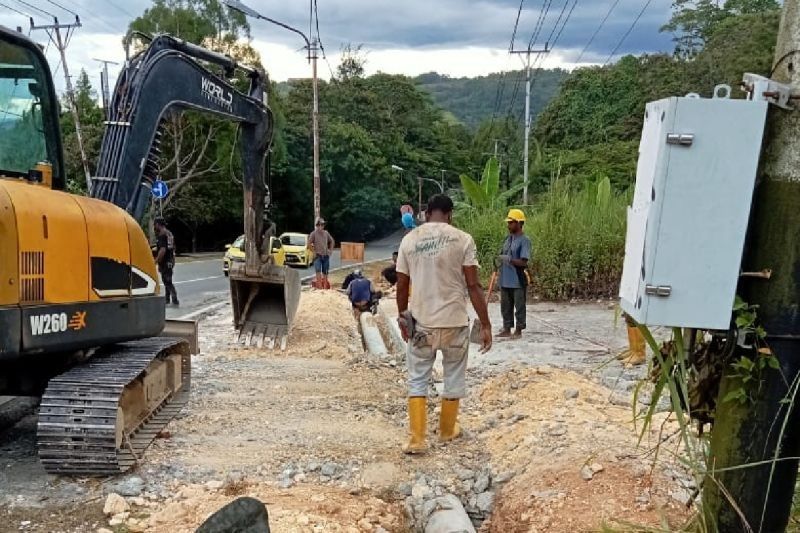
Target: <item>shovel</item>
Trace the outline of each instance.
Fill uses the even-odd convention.
[[[480,321],[477,317],[473,322],[470,334],[470,342],[478,344],[482,343],[481,330],[481,326]],[[493,290],[498,274],[498,270],[495,269],[492,273],[489,283],[488,288],[486,295],[486,301],[488,305],[489,299]]]

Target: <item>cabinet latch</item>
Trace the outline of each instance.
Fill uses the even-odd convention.
[[[665,285],[658,285],[660,286],[652,285],[645,285],[645,293],[648,295],[653,295],[661,297],[666,297],[670,296],[671,292],[671,286]]]
[[[694,134],[682,133],[667,133],[667,144],[685,146],[692,146],[694,138]]]

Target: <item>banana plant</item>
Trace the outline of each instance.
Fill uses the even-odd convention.
[[[505,191],[500,192],[500,168],[499,163],[496,157],[492,156],[487,162],[484,168],[482,176],[479,182],[464,174],[459,177],[470,208],[481,209],[488,209],[505,206],[510,198],[524,188],[524,183],[517,184]]]

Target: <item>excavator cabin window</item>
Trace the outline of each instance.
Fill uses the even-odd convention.
[[[57,139],[59,134],[56,122],[58,116],[49,85],[50,79],[47,67],[33,51],[16,43],[0,40],[0,176],[17,177],[24,177],[42,161],[52,164],[55,173],[60,166],[57,162],[59,156]]]

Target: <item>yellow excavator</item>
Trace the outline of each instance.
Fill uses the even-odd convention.
[[[90,181],[88,197],[66,193],[57,96],[42,49],[20,33],[0,26],[0,395],[41,396],[37,442],[41,462],[50,474],[111,475],[131,468],[166,423],[177,414],[188,398],[191,362],[190,345],[185,338],[165,336],[165,299],[160,295],[157,272],[147,238],[140,225],[151,202],[151,188],[157,177],[161,129],[166,115],[193,108],[240,124],[245,210],[246,260],[230,273],[235,325],[246,339],[285,339],[300,297],[298,274],[270,262],[269,232],[263,215],[269,197],[263,170],[271,142],[273,117],[266,103],[266,75],[238,64],[231,58],[166,35],[146,39],[144,49],[126,61],[113,94],[96,173]],[[228,80],[241,72],[250,80],[247,94],[236,89]]]

